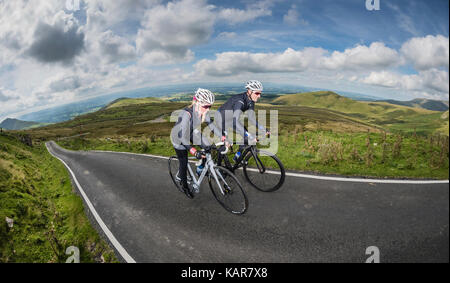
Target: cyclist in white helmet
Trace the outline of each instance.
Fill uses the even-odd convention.
[[[215,117],[216,124],[222,131],[225,136],[226,134],[226,127],[233,125],[232,126],[235,131],[241,135],[244,139],[243,143],[246,144],[250,141],[255,144],[256,140],[256,136],[248,131],[245,127],[239,120],[241,114],[250,109],[248,117],[249,122],[253,124],[261,131],[265,132],[266,136],[270,134],[270,131],[257,122],[254,110],[254,106],[261,96],[263,89],[262,83],[256,80],[251,80],[245,83],[246,92],[234,95],[225,102],[218,110]],[[244,145],[241,145],[234,159],[239,158],[242,149]],[[231,115],[226,112],[232,112]]]
[[[216,127],[207,114],[216,99],[214,95],[210,90],[199,88],[195,93],[192,104],[182,110],[171,133],[171,140],[177,155],[179,161],[180,167],[176,178],[181,184],[186,194],[189,198],[193,198],[194,196],[193,192],[188,188],[187,177],[188,151],[198,159],[203,159],[206,157],[192,145],[194,143],[204,149],[208,148],[211,144],[206,137],[202,136],[201,126],[202,122],[206,122],[212,132],[223,141],[225,140],[225,136],[223,136],[221,130]]]

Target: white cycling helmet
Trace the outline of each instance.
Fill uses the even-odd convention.
[[[247,82],[246,83],[245,85],[246,89],[249,89],[253,91],[263,91],[263,87],[261,83],[262,82],[260,82],[256,80],[251,80]]]
[[[214,103],[215,99],[215,95],[210,91],[206,89],[198,88],[196,92],[195,91],[194,99],[200,103],[203,104],[207,105],[207,104],[211,105]]]

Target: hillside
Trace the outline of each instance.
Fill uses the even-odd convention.
[[[215,82],[202,84],[196,83],[148,87],[130,90],[121,91],[84,99],[84,100],[72,102],[64,105],[56,106],[23,115],[17,118],[24,120],[49,123],[55,123],[67,121],[79,115],[94,112],[103,108],[114,100],[122,98],[133,98],[152,97],[173,96],[173,94],[188,94],[192,97],[192,93],[199,87],[207,88],[216,93],[227,94],[239,93],[243,91],[242,82],[236,83],[225,83]],[[265,94],[292,93],[299,91],[311,91],[311,88],[267,83],[265,86]]]
[[[361,121],[379,126],[390,130],[406,132],[412,132],[415,130],[419,133],[432,133],[442,127],[445,122],[440,118],[442,112],[391,104],[386,102],[378,102],[356,101],[339,95],[330,91],[322,91],[318,92],[313,92],[284,95],[273,100],[273,104],[295,106],[305,106],[326,109],[339,112],[344,113]]]
[[[440,116],[440,119],[444,121],[444,123],[442,127],[437,130],[437,132],[442,134],[444,135],[448,135],[449,131],[449,109]]]
[[[424,121],[424,115],[411,116],[409,120],[387,125],[380,122],[391,119],[380,114],[378,118],[379,125],[365,121],[360,114],[346,113],[326,108],[304,106],[276,105],[268,103],[257,103],[257,110],[278,111],[278,135],[273,124],[267,124],[274,132],[272,137],[279,142],[278,155],[288,169],[348,175],[387,177],[448,178],[448,164],[447,151],[448,137],[429,135],[437,130],[435,124],[444,126],[445,120],[441,117],[443,113],[405,107],[405,109],[430,112],[428,119]],[[174,111],[185,107],[189,102],[173,102],[164,100],[150,103],[138,103],[146,100],[137,100],[129,105],[112,107],[76,117],[73,120],[26,131],[35,141],[52,139],[64,147],[76,150],[101,150],[128,151],[169,156],[174,154],[169,136],[174,123],[166,119]],[[382,132],[386,128],[394,129],[400,133],[407,129],[414,131],[408,123],[422,125],[417,132],[423,131],[426,135],[399,135]],[[323,96],[333,108],[347,100],[336,95]],[[401,107],[382,103],[385,107],[389,106],[402,112]],[[214,105],[213,110],[218,108],[223,102],[219,101]],[[331,104],[332,98],[336,98],[338,102]],[[347,103],[358,103],[351,100]]]
[[[35,122],[25,121],[20,120],[11,118],[7,118],[1,123],[0,124],[0,128],[2,128],[8,130],[20,130],[28,128],[39,125],[40,123]]]
[[[168,136],[173,124],[165,121],[160,123],[150,123],[156,119],[169,116],[173,111],[181,109],[190,103],[189,101],[179,102],[150,97],[134,99],[128,98],[121,99],[98,111],[78,116],[71,120],[28,131],[36,139],[43,140],[75,136],[81,134],[96,138],[122,136],[130,136],[139,137],[143,135]],[[273,110],[278,110],[279,128],[294,128],[298,125],[310,129],[333,130],[339,132],[366,132],[368,128],[372,131],[379,131],[379,127],[359,120],[344,113],[309,107],[274,105],[267,103],[259,103],[257,107],[268,111]],[[225,101],[219,99],[212,109],[216,109]],[[231,95],[222,95],[226,98]]]
[[[108,109],[110,108],[127,106],[132,105],[143,104],[154,103],[158,103],[163,102],[161,99],[153,97],[146,97],[144,98],[120,98],[115,100],[107,105],[104,109]]]
[[[392,104],[406,106],[420,108],[435,111],[445,111],[449,109],[449,106],[448,101],[433,100],[427,99],[426,99],[419,98],[408,101],[388,100],[378,100],[374,102],[386,102]]]
[[[88,262],[117,261],[112,250],[93,228],[85,214],[82,200],[72,191],[71,180],[63,164],[47,152],[44,144],[34,143],[33,147],[27,146],[19,141],[19,137],[8,133],[0,133],[0,219],[2,223],[0,227],[0,262],[59,262],[64,263],[68,256],[64,253],[69,246],[77,246],[80,251],[80,262]],[[9,219],[11,223],[7,225],[5,219]]]

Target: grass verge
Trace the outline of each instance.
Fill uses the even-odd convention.
[[[114,252],[92,227],[85,213],[83,203],[80,197],[73,191],[70,178],[63,164],[48,153],[44,144],[35,144],[33,148],[22,144],[14,135],[0,134],[0,262],[64,262],[71,256],[64,253],[69,246],[76,246],[80,252],[80,262],[117,262]],[[8,225],[6,219],[13,220],[12,225]]]

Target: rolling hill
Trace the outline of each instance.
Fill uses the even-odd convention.
[[[418,98],[409,101],[387,100],[377,100],[374,102],[386,102],[392,104],[406,106],[412,107],[421,108],[434,111],[447,111],[449,108],[449,102],[447,101],[434,100]]]
[[[147,97],[145,98],[120,98],[115,100],[108,104],[105,108],[106,109],[117,107],[121,107],[125,106],[141,104],[156,103],[160,103],[164,101],[160,99],[155,97]]]
[[[7,118],[1,123],[0,124],[0,128],[2,128],[8,130],[20,130],[29,128],[40,125],[41,124],[36,122],[24,121],[20,120],[11,118]]]
[[[446,154],[448,147],[448,117],[445,113],[384,103],[366,102],[355,101],[330,92],[320,92],[278,96],[271,101],[257,104],[256,110],[277,111],[277,125],[270,122],[265,126],[272,128],[276,140],[280,145],[277,153],[287,168],[339,174],[365,176],[428,177],[448,178],[448,159]],[[169,156],[173,154],[170,136],[173,125],[167,118],[174,111],[184,108],[190,101],[175,102],[164,98],[157,102],[151,98],[152,103],[144,99],[121,99],[107,107],[95,112],[78,116],[69,121],[25,131],[37,143],[52,139],[67,148],[78,150],[101,150],[128,151]],[[223,102],[219,100],[212,108],[217,109]]]
[[[441,117],[444,113],[434,111],[391,104],[384,102],[356,101],[329,91],[321,91],[295,94],[275,95],[268,97],[257,104],[257,109],[272,110],[278,110],[279,129],[295,129],[298,125],[310,130],[330,130],[334,132],[365,132],[369,129],[373,132],[378,132],[384,130],[392,132],[415,133],[424,135],[438,133],[448,135],[448,120]],[[31,130],[31,134],[36,138],[40,139],[76,136],[82,133],[98,138],[124,135],[138,137],[144,135],[167,136],[170,132],[172,124],[168,122],[158,123],[149,123],[156,119],[169,116],[172,111],[180,109],[187,105],[191,96],[177,95],[176,101],[172,101],[170,97],[127,98],[120,98],[98,111],[78,116],[72,120]],[[218,95],[214,109],[220,106],[229,95]]]
[[[411,132],[416,131],[424,134],[436,131],[444,126],[445,121],[440,118],[442,112],[428,110],[424,109],[392,104],[385,102],[356,101],[339,95],[330,91],[321,91],[317,92],[312,92],[284,95],[273,100],[272,103],[276,105],[297,106],[303,106],[326,109],[343,113],[364,122],[380,126],[392,131]]]

